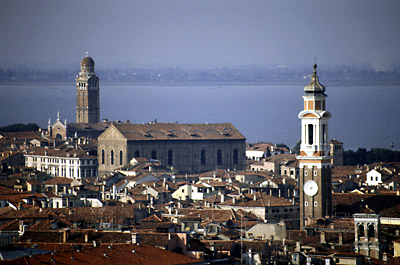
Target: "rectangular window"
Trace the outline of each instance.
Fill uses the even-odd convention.
[[[321,110],[322,106],[321,105],[321,101],[315,101],[315,109],[317,110]]]
[[[313,101],[308,101],[308,108],[306,109],[311,110],[315,109],[313,107]]]
[[[309,145],[312,145],[313,143],[313,139],[314,135],[313,130],[313,126],[314,125],[310,124],[308,126],[308,141]]]

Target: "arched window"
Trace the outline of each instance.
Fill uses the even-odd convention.
[[[105,162],[105,153],[104,149],[102,149],[101,156],[101,164],[104,164]]]
[[[123,165],[123,152],[124,151],[120,150],[120,155],[119,153],[120,159],[120,165]]]
[[[173,164],[173,151],[171,150],[170,149],[167,153],[167,164],[168,166],[172,166]]]
[[[359,233],[359,237],[364,237],[365,236],[364,229],[364,225],[362,224],[361,223],[358,227]]]
[[[234,149],[233,154],[233,164],[238,164],[239,160],[239,154],[237,149]]]
[[[375,228],[373,224],[369,224],[371,225],[368,225],[368,236],[369,240],[370,238],[374,238],[375,236]]]
[[[206,150],[201,150],[201,160],[200,158],[201,165],[206,165],[206,161],[207,163],[206,158]]]
[[[114,165],[114,152],[115,151],[111,150],[110,157],[111,165]]]
[[[154,149],[151,153],[151,159],[152,159],[156,160],[157,158],[157,154],[155,150]]]
[[[308,139],[309,145],[312,145],[313,143],[313,126],[314,125],[310,124],[308,126]]]
[[[135,158],[140,157],[140,151],[138,150],[136,150],[134,154],[134,156]]]
[[[217,165],[222,165],[223,161],[222,160],[222,151],[223,150],[219,149],[217,151]]]

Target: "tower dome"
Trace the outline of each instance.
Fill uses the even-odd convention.
[[[86,54],[86,57],[83,58],[80,63],[81,71],[82,72],[94,72],[94,68],[95,64],[93,59]]]
[[[316,66],[318,65],[314,64],[314,69],[312,77],[310,83],[306,86],[304,87],[304,91],[307,93],[319,93],[324,94],[326,87],[319,83],[319,81],[316,68],[318,67]]]

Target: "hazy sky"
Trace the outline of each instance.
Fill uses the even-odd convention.
[[[58,67],[74,67],[84,56],[86,51],[95,59],[97,66],[104,67],[147,65],[176,66],[233,66],[249,64],[264,65],[273,65],[282,64],[290,66],[308,65],[313,63],[313,57],[317,56],[319,62],[327,65],[344,64],[370,64],[380,70],[400,63],[400,0],[214,0],[69,0],[65,1],[47,0],[0,0],[0,66],[15,65]]]

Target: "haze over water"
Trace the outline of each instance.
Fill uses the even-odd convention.
[[[300,121],[297,116],[303,107],[303,86],[299,85],[197,85],[188,86],[140,85],[100,85],[100,98],[101,118],[124,121],[129,120],[133,123],[146,123],[155,119],[161,122],[200,123],[219,123],[230,122],[239,129],[249,142],[265,141],[275,143],[286,143],[291,149],[300,138]],[[379,147],[390,148],[390,144],[394,142],[394,149],[400,150],[400,105],[397,101],[400,97],[400,86],[327,86],[327,109],[333,115],[329,122],[329,138],[342,141],[346,150],[350,149],[355,150],[360,147],[369,148]],[[54,122],[60,110],[62,121],[75,122],[76,91],[74,85],[68,86],[56,85],[52,86],[26,85],[0,85],[0,126],[16,123],[36,123],[45,129],[49,118]]]

